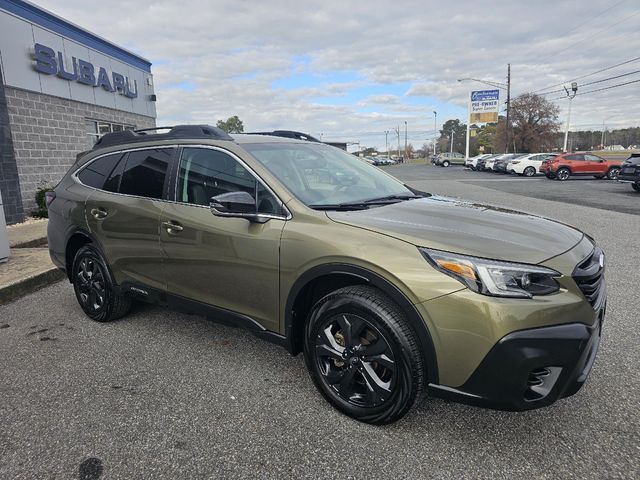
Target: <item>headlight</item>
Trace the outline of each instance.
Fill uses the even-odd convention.
[[[420,248],[421,253],[429,263],[442,272],[456,279],[475,292],[485,295],[518,298],[531,298],[537,295],[547,295],[559,291],[560,287],[555,278],[562,275],[558,272],[549,268],[532,265],[513,263],[461,255],[435,250]]]

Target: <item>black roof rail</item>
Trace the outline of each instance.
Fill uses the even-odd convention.
[[[321,143],[321,141],[314,137],[308,134],[301,132],[289,130],[276,130],[269,132],[247,132],[247,134],[256,135],[279,136],[277,137],[291,138],[319,143]]]
[[[134,130],[124,130],[105,134],[94,144],[94,149],[103,148],[123,144],[149,141],[179,139],[208,139],[233,141],[233,138],[220,128],[207,125],[178,125],[169,127],[157,127]],[[168,130],[164,133],[147,133],[150,132],[156,132],[161,130]]]

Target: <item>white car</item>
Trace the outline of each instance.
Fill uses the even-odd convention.
[[[480,160],[492,156],[492,154],[482,154],[466,159],[465,163],[465,167],[470,169],[472,170],[476,170],[478,160]]]
[[[515,173],[529,177],[535,176],[536,174],[541,173],[540,168],[544,160],[551,158],[558,154],[544,153],[533,153],[514,159],[507,164],[507,173]]]
[[[502,154],[488,160],[485,164],[485,171],[494,171],[494,165],[497,160],[500,160],[506,157],[509,157],[513,154]]]

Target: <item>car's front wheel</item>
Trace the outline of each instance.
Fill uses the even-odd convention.
[[[525,168],[523,172],[524,176],[531,177],[535,175],[536,174],[536,170],[534,167],[530,166],[529,166]]]
[[[450,166],[450,162],[445,160],[442,164],[443,167],[448,167]]]
[[[314,306],[309,316],[305,331],[305,361],[315,385],[329,402],[340,411],[360,421],[375,424],[386,424],[398,420],[408,412],[423,388],[425,375],[422,358],[415,335],[407,323],[403,314],[396,304],[379,290],[366,286],[353,286],[337,290],[320,299]]]
[[[105,262],[99,252],[91,245],[86,245],[78,250],[73,260],[72,281],[77,299],[85,314],[95,321],[104,322],[115,320],[125,315],[131,309],[132,299],[117,292]]]
[[[636,192],[640,192],[640,184],[638,183],[634,183],[633,182],[632,187]]]

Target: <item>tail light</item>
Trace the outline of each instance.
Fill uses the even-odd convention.
[[[48,209],[50,205],[56,197],[56,195],[54,191],[48,191],[46,192],[45,193],[45,200],[46,206]]]

